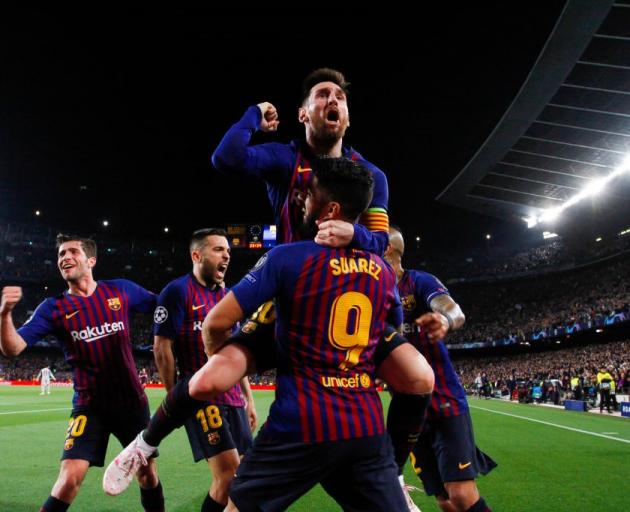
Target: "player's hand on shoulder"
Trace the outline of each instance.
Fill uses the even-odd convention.
[[[22,297],[22,288],[17,286],[7,286],[2,288],[2,295],[0,303],[0,314],[4,314],[10,312],[21,299]]]
[[[262,117],[260,126],[260,130],[266,132],[276,131],[280,122],[278,118],[278,113],[274,105],[269,102],[262,102],[257,105],[261,112],[262,113]]]
[[[449,329],[448,321],[446,317],[440,313],[433,312],[431,313],[425,313],[415,320],[415,323],[427,332],[428,337],[430,341],[435,342],[443,339],[446,335]]]
[[[318,232],[314,240],[318,244],[325,246],[338,248],[339,247],[346,247],[351,243],[354,236],[354,226],[352,223],[340,220],[327,220],[322,222],[318,222]]]

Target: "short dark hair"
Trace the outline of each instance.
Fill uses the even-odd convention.
[[[332,82],[339,86],[348,97],[350,83],[346,81],[345,76],[341,72],[331,68],[320,68],[311,72],[305,79],[302,86],[302,91],[301,106],[306,101],[310,94],[311,89],[316,85],[322,82]]]
[[[82,248],[88,258],[92,257],[97,258],[97,246],[96,242],[92,239],[79,236],[75,235],[71,235],[59,233],[56,237],[56,249],[58,250],[62,244],[68,242],[72,241],[76,241],[80,242]]]
[[[190,241],[190,249],[191,251],[199,248],[205,242],[205,238],[212,235],[218,236],[227,237],[227,233],[225,229],[219,228],[204,228],[196,230],[192,233]]]
[[[356,219],[369,205],[372,199],[374,180],[371,173],[368,169],[356,162],[347,158],[333,158],[321,157],[311,160],[311,166],[314,174],[317,178],[319,187],[323,190],[328,199],[340,203],[343,215],[350,220]]]

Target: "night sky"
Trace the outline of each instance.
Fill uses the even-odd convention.
[[[390,189],[390,219],[412,235],[421,235],[426,245],[444,244],[456,229],[463,245],[481,239],[483,233],[509,231],[515,226],[436,203],[435,197],[461,170],[491,132],[523,84],[561,12],[564,2],[447,3],[437,10],[420,3],[421,17],[404,11],[389,14],[377,11],[343,12],[334,4],[320,4],[303,13],[182,11],[130,11],[90,14],[35,11],[2,17],[0,24],[0,219],[31,220],[56,228],[98,235],[100,220],[108,218],[112,236],[185,239],[193,228],[231,223],[271,223],[272,217],[263,185],[226,177],[214,171],[208,157],[226,131],[251,104],[269,100],[278,108],[282,125],[276,135],[257,134],[254,142],[287,141],[304,133],[296,118],[301,82],[307,72],[324,65],[342,70],[352,84],[350,101],[351,125],[345,140],[388,174]],[[36,208],[43,212],[36,220],[33,213]]]

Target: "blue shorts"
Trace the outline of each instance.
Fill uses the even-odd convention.
[[[320,483],[324,489],[345,511],[360,512],[406,511],[406,503],[397,476],[397,467],[394,461],[391,440],[387,434],[348,440],[317,443],[301,443],[275,439],[263,429],[256,438],[252,447],[241,462],[231,486],[230,497],[241,512],[265,511],[269,512],[286,510],[289,506],[316,485]]]
[[[438,419],[427,419],[422,433],[411,454],[412,464],[416,472],[422,481],[425,490],[428,495],[437,495],[445,493],[444,482],[474,480],[480,473],[484,475],[490,472],[498,464],[487,455],[477,448],[475,444],[470,413],[467,411],[461,415]]]
[[[252,444],[252,437],[245,408],[222,405],[217,405],[207,402],[203,408],[198,409],[194,417],[190,417],[185,423],[185,426],[195,462],[205,459],[209,459],[224,451],[236,449],[240,455],[244,454]]]
[[[92,466],[103,467],[110,435],[114,435],[124,448],[133,441],[137,434],[147,427],[150,417],[148,403],[141,407],[114,412],[93,410],[88,407],[77,407],[72,410],[61,460],[72,459],[86,460]]]

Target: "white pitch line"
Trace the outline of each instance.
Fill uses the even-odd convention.
[[[41,409],[37,410],[15,411],[4,412],[0,412],[0,415],[18,414],[27,413],[45,412],[54,411],[69,410],[68,406],[63,408]]]
[[[613,437],[607,435],[584,430],[557,424],[549,422],[518,415],[498,411],[481,407],[470,405],[471,408],[482,410],[511,417],[517,418],[550,426],[567,430],[581,433],[604,438],[625,443],[630,444],[630,440]]]

